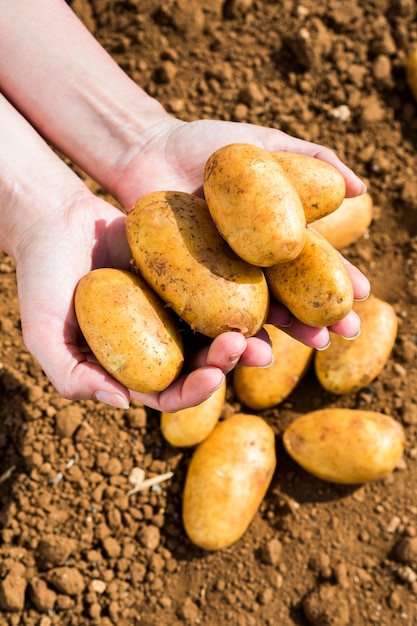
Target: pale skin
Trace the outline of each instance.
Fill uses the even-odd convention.
[[[0,247],[15,261],[23,338],[26,345],[61,396],[74,400],[95,399],[118,408],[127,408],[132,398],[158,410],[172,411],[198,404],[220,386],[225,375],[238,364],[263,367],[271,363],[271,349],[265,334],[247,339],[235,332],[224,333],[195,355],[184,374],[167,389],[157,394],[140,394],[129,391],[107,374],[95,361],[81,340],[73,309],[73,293],[78,280],[93,267],[108,266],[127,268],[131,259],[124,231],[124,212],[93,194],[50,146],[55,147],[107,190],[127,212],[139,197],[151,191],[169,189],[196,193],[201,189],[204,164],[211,153],[226,143],[247,142],[272,150],[284,150],[309,155],[333,164],[344,175],[348,197],[365,192],[363,182],[330,150],[322,146],[291,137],[278,130],[259,126],[210,120],[187,122],[174,118],[125,74],[82,24],[63,0],[20,1],[0,0],[0,121]],[[286,327],[288,333],[312,347],[322,349],[329,343],[329,328],[308,328],[295,319],[278,303],[272,303],[269,322]],[[370,293],[369,280],[346,260],[356,299],[363,299]],[[360,330],[360,319],[352,312],[330,329],[348,338],[354,338]]]

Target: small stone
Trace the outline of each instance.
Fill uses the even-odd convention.
[[[102,541],[103,548],[107,556],[111,558],[116,558],[120,556],[121,552],[121,547],[118,541],[112,536],[108,536]]]
[[[46,536],[39,541],[35,554],[37,564],[40,570],[47,570],[57,566],[64,565],[71,554],[76,548],[77,544],[73,539],[62,535],[56,535],[52,534]]]
[[[182,605],[177,612],[179,618],[190,624],[196,624],[199,616],[199,610],[196,604],[192,600],[192,599],[188,597],[184,601]]]
[[[142,527],[138,533],[138,538],[142,546],[150,551],[154,551],[158,546],[160,542],[161,536],[160,532],[159,527],[152,525]]]
[[[46,582],[42,579],[35,577],[30,582],[29,588],[30,598],[38,611],[42,613],[53,611],[57,595],[53,590],[49,588]]]
[[[55,420],[55,431],[57,435],[63,438],[71,438],[77,429],[83,421],[84,417],[81,408],[75,404],[71,404],[56,413]]]
[[[49,581],[58,592],[70,596],[74,596],[80,594],[84,590],[85,586],[84,578],[79,570],[73,567],[63,567],[52,570],[48,575]]]
[[[395,549],[396,556],[400,561],[404,563],[411,564],[417,563],[417,537],[403,537],[397,545]]]
[[[277,539],[272,539],[263,545],[260,550],[260,558],[261,562],[267,564],[276,566],[280,562],[282,553],[282,543]]]
[[[22,576],[8,574],[0,583],[0,610],[17,612],[23,610],[25,602],[25,593],[27,585],[26,579]]]
[[[349,626],[350,622],[350,610],[348,601],[342,591],[336,586],[325,583],[308,594],[304,599],[302,603],[303,610],[308,621],[314,626]]]

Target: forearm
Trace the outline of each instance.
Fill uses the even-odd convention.
[[[117,173],[132,157],[132,150],[137,150],[147,141],[149,129],[169,117],[158,102],[148,96],[123,72],[83,25],[63,0],[20,0],[16,2],[0,0],[0,89],[44,137],[112,193],[117,185]]]
[[[82,182],[51,149],[24,118],[20,115],[8,101],[0,93],[0,117],[1,123],[0,142],[0,247],[15,260],[38,223],[48,212],[57,210],[73,200],[75,195],[84,193],[86,189]]]

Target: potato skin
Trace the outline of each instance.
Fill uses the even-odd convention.
[[[282,330],[270,324],[266,324],[264,328],[268,333],[271,342],[274,359],[274,363],[267,368],[247,367],[237,366],[233,372],[233,387],[236,395],[240,402],[254,410],[263,410],[274,406],[282,402],[296,387],[306,372],[313,358],[314,350],[291,337]]]
[[[285,431],[283,437],[284,446],[289,455],[308,472],[323,480],[343,484],[356,484],[368,482],[382,478],[394,470],[402,456],[405,444],[404,431],[400,423],[387,415],[371,411],[340,408],[330,408],[312,412],[296,419]]]
[[[252,266],[241,259],[233,252],[218,232],[203,198],[182,192],[161,191],[148,194],[139,200],[127,217],[126,224],[127,236],[134,260],[144,278],[167,304],[194,330],[212,338],[225,331],[236,330],[247,336],[255,335],[262,326],[268,312],[269,294],[264,274],[260,268]]]
[[[316,375],[322,387],[331,393],[341,395],[355,392],[368,385],[377,377],[384,368],[394,346],[398,328],[398,321],[394,308],[388,303],[372,295],[366,300],[354,303],[353,308],[358,314],[361,320],[361,335],[352,342],[332,333],[332,342],[327,350],[316,353],[314,359],[314,367]]]
[[[354,243],[364,236],[373,219],[373,203],[372,198],[368,192],[359,196],[344,199],[340,206],[332,213],[314,222],[312,228],[321,235],[338,250],[340,250]]]
[[[279,151],[270,153],[282,167],[285,173],[295,188],[300,198],[305,213],[307,224],[311,223],[335,211],[341,204],[345,198],[346,188],[345,180],[338,170],[328,163],[316,158],[301,154]]]
[[[81,330],[91,350],[103,368],[117,380],[128,388],[139,392],[150,393],[161,391],[177,378],[183,365],[183,350],[182,341],[174,317],[143,279],[127,271],[111,268],[102,268],[91,271],[80,280],[75,290],[74,303],[77,320]]]
[[[269,266],[295,258],[301,250],[304,243],[306,219],[299,196],[280,165],[269,152],[251,144],[230,144],[214,152],[207,161],[204,176],[204,193],[210,212],[219,231],[238,256],[250,263],[259,266]]]
[[[227,383],[225,378],[223,383],[208,399],[196,406],[170,413],[165,412],[161,412],[160,419],[161,432],[164,437],[172,446],[179,447],[190,447],[200,444],[212,431],[216,425],[221,415],[225,400]]]
[[[353,289],[352,284],[340,254],[320,235],[306,228],[306,240],[303,250],[296,259],[284,264],[279,264],[269,268],[265,268],[265,273],[270,292],[276,299],[282,303],[301,321],[309,326],[318,327],[329,326],[344,318],[353,306]]]
[[[196,545],[206,550],[214,551],[228,547],[239,539],[247,529],[255,515],[265,495],[270,483],[276,466],[275,443],[274,432],[260,416],[238,413],[219,423],[208,437],[196,448],[189,466],[184,487],[182,516],[185,530],[190,540]]]

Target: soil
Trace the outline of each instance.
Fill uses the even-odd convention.
[[[282,404],[260,414],[276,432],[278,466],[268,493],[246,534],[230,548],[209,554],[190,544],[181,523],[181,495],[190,451],[173,448],[161,437],[158,414],[135,403],[127,412],[91,402],[71,402],[58,396],[22,342],[13,263],[4,255],[0,255],[0,625],[194,626],[307,626],[416,625],[417,619],[417,278],[417,106],[405,79],[404,62],[417,38],[416,7],[413,0],[281,0],[74,0],[71,6],[123,69],[170,111],[183,119],[214,118],[274,126],[291,134],[331,147],[365,180],[374,202],[375,216],[367,234],[343,252],[370,278],[374,294],[393,305],[400,321],[396,344],[383,371],[369,386],[356,393],[336,397],[322,390],[311,370]],[[403,424],[408,442],[402,462],[387,479],[354,487],[344,487],[321,481],[303,471],[286,454],[281,443],[282,430],[297,416],[320,407],[364,408],[389,414]],[[129,496],[134,468],[144,469],[146,478],[173,471],[173,478]],[[230,383],[222,417],[242,410]],[[104,190],[84,175],[94,192],[107,197]]]

